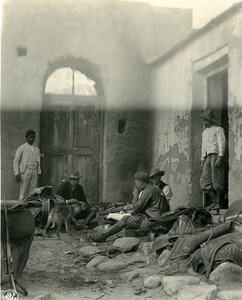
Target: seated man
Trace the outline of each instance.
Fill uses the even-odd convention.
[[[159,187],[162,192],[168,201],[170,201],[173,194],[172,193],[171,187],[167,184],[161,180],[165,173],[164,171],[159,169],[155,167],[151,169],[149,177],[153,185]]]
[[[93,241],[98,242],[103,242],[109,237],[117,233],[123,229],[127,227],[134,229],[140,229],[148,233],[153,222],[160,221],[161,214],[162,214],[170,210],[169,204],[167,200],[161,193],[160,189],[152,185],[149,181],[149,175],[144,172],[137,172],[134,177],[135,177],[136,189],[137,193],[134,191],[134,198],[132,204],[134,211],[134,215],[129,216],[125,216],[107,231],[103,233],[92,234],[89,236]]]
[[[70,205],[73,204],[77,203],[78,201],[87,203],[87,208],[86,210],[79,213],[76,217],[77,220],[84,220],[84,225],[89,225],[92,220],[96,217],[97,209],[96,207],[90,207],[90,206],[87,202],[87,201],[83,188],[79,183],[80,175],[79,176],[79,171],[74,171],[76,172],[71,172],[69,176],[69,180],[65,181],[63,181],[57,189],[56,195],[58,198],[58,196],[62,197],[65,201],[65,203]]]

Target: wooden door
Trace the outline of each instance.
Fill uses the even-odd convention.
[[[53,185],[53,193],[55,193],[57,187],[61,182],[61,180],[66,180],[71,170],[77,170],[81,173],[80,183],[83,187],[89,203],[98,203],[99,189],[99,150],[100,114],[92,107],[79,107],[75,105],[63,106],[56,105],[42,112],[41,120],[40,139],[41,154],[43,152],[42,165],[41,185]]]

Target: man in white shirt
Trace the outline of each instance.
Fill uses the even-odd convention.
[[[35,139],[36,133],[32,130],[28,130],[25,136],[27,142],[19,147],[16,152],[13,162],[13,168],[16,181],[20,183],[20,191],[19,200],[23,200],[33,192],[37,186],[38,180],[38,175],[41,174],[40,161],[40,151],[38,147],[33,145]]]
[[[214,115],[212,111],[208,110],[203,113],[200,117],[204,120],[205,129],[202,134],[201,164],[202,174],[201,173],[200,184],[201,188],[204,192],[208,194],[212,201],[212,205],[207,208],[211,209],[219,209],[221,206],[221,202],[223,194],[224,186],[224,173],[223,158],[225,150],[226,142],[224,131],[222,127],[215,125]]]

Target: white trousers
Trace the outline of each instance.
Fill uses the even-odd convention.
[[[35,188],[37,187],[38,181],[38,176],[37,169],[30,169],[26,168],[25,172],[21,174],[20,187],[20,191],[19,200],[23,200],[24,199],[34,192]]]

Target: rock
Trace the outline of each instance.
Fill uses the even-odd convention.
[[[147,258],[140,254],[141,253],[137,253],[128,258],[126,265],[128,266],[138,264],[146,265],[147,263]]]
[[[122,270],[126,268],[126,262],[124,261],[122,261],[110,259],[111,260],[109,260],[105,262],[100,263],[98,266],[98,270],[101,271],[117,271]]]
[[[149,255],[151,254],[151,250],[153,245],[153,242],[143,242],[145,243],[141,243],[139,247],[140,251],[144,253],[144,254],[148,256]]]
[[[217,295],[217,299],[222,300],[241,300],[242,298],[242,289],[240,290],[233,290],[219,291]]]
[[[141,275],[139,273],[135,272],[131,272],[127,274],[127,277],[126,277],[129,282],[130,282],[139,277]]]
[[[139,238],[129,237],[125,237],[117,239],[116,239],[113,244],[113,247],[118,247],[116,248],[122,249],[123,252],[128,252],[136,248],[140,244],[141,240]]]
[[[133,270],[129,272],[124,272],[126,273],[121,274],[121,278],[124,280],[131,281],[141,276],[153,275],[159,273],[159,270],[146,266],[148,267],[142,268],[138,268]]]
[[[47,294],[45,295],[40,295],[34,298],[34,300],[51,300],[52,299],[51,294]]]
[[[216,285],[212,285],[205,284],[201,285],[183,285],[185,286],[179,288],[177,296],[177,299],[182,300],[211,300],[215,299],[216,295],[217,295],[218,289]]]
[[[105,280],[105,283],[108,287],[113,288],[115,287],[115,285],[112,280],[107,280],[109,279]]]
[[[99,248],[95,246],[87,246],[83,247],[79,249],[79,253],[84,256],[90,256],[96,253],[100,252]]]
[[[171,251],[166,249],[166,250],[163,251],[160,255],[158,259],[158,262],[159,266],[163,266],[165,262],[169,256]]]
[[[76,254],[72,251],[67,251],[63,254],[65,255]]]
[[[151,263],[150,264],[154,263],[156,264],[157,262],[156,253],[155,251],[151,251],[153,244],[153,242],[141,242],[139,246],[139,250],[142,252],[145,257],[147,257],[147,263]]]
[[[78,270],[76,269],[71,269],[70,272],[76,274],[78,273]]]
[[[95,257],[90,261],[88,262],[86,266],[88,269],[97,267],[99,264],[105,261],[109,260],[109,258],[105,256],[103,256],[99,255]]]
[[[170,296],[176,294],[179,288],[185,285],[196,285],[200,283],[200,281],[198,278],[190,276],[163,276],[163,279],[162,279],[164,291]]]
[[[223,285],[227,285],[237,283],[242,283],[242,268],[234,263],[226,262],[221,264],[210,274],[210,279],[215,283],[222,286]]]
[[[144,279],[144,287],[151,289],[159,287],[162,283],[162,280],[160,276],[156,275],[151,275],[153,276],[150,276]]]
[[[146,289],[142,286],[140,287],[135,287],[134,290],[134,295],[140,295],[146,293]]]

